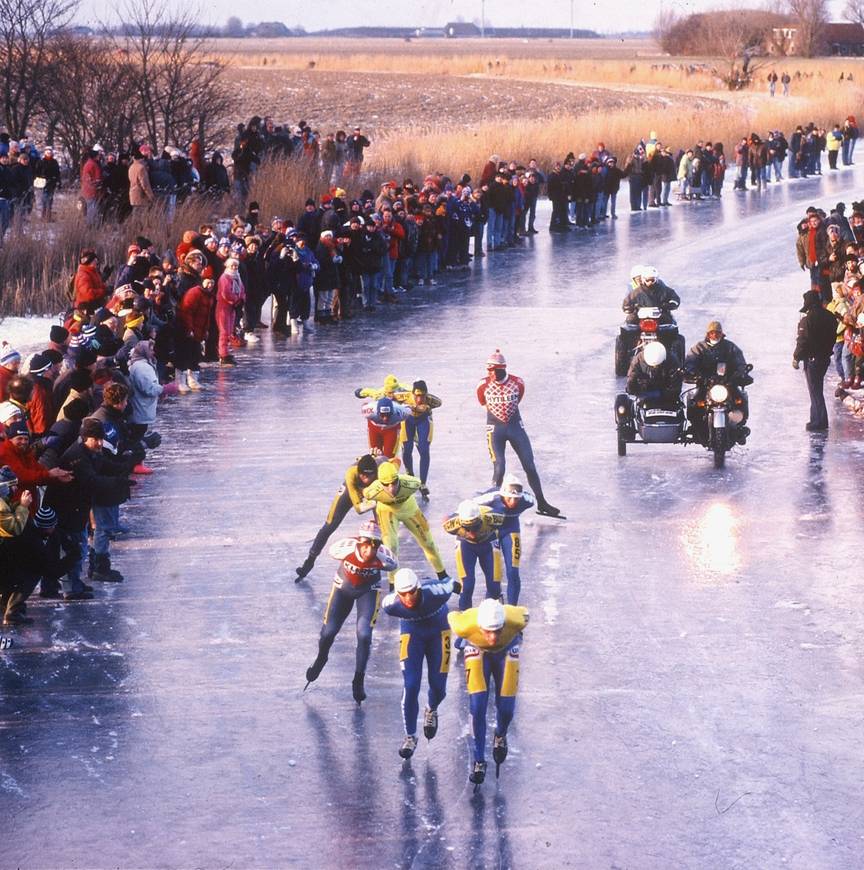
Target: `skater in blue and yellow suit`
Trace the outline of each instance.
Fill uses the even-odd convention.
[[[484,781],[486,769],[485,753],[486,735],[486,720],[490,680],[495,682],[496,724],[493,740],[493,759],[499,768],[508,754],[507,732],[514,715],[519,673],[519,652],[523,631],[528,622],[528,610],[523,607],[504,605],[494,599],[486,599],[476,608],[449,613],[448,621],[454,633],[465,640],[465,665],[473,741],[473,763],[469,780],[477,786]]]
[[[394,579],[395,591],[387,596],[382,603],[382,609],[389,615],[400,618],[400,663],[403,679],[402,709],[406,736],[398,753],[406,760],[413,755],[417,745],[416,729],[419,710],[419,699],[424,659],[427,663],[428,703],[424,715],[424,735],[429,741],[437,734],[438,720],[438,707],[446,695],[446,684],[451,658],[451,633],[447,619],[447,603],[454,590],[452,579],[421,584],[415,572],[407,567],[396,571]]]
[[[462,582],[462,591],[459,601],[459,609],[464,610],[471,607],[475,581],[476,564],[478,560],[485,578],[487,598],[501,598],[501,555],[497,545],[497,532],[504,520],[504,516],[471,500],[460,502],[459,509],[444,521],[443,529],[458,538],[456,553],[458,579]]]
[[[428,500],[429,492],[427,484],[430,465],[430,446],[433,434],[432,410],[441,406],[441,399],[429,393],[425,380],[414,381],[411,392],[396,391],[394,398],[410,409],[412,415],[403,421],[402,438],[402,457],[404,467],[408,474],[414,475],[413,450],[415,443],[420,457],[419,468],[419,477],[421,481],[420,494]]]
[[[474,499],[481,505],[505,516],[503,522],[497,531],[498,541],[504,563],[507,580],[506,601],[510,604],[518,604],[521,587],[520,567],[521,555],[521,542],[520,515],[535,504],[532,494],[524,490],[521,483],[515,475],[506,473],[499,489],[494,488]]]

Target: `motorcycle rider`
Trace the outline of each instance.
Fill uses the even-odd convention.
[[[659,405],[673,407],[680,399],[682,382],[681,363],[674,351],[668,351],[660,341],[650,341],[642,346],[632,360],[627,377],[627,391],[630,395],[645,399],[658,400]]]
[[[704,432],[705,417],[703,408],[697,403],[704,402],[707,387],[706,380],[716,375],[718,363],[726,363],[725,377],[735,404],[741,399],[740,409],[743,413],[743,418],[739,424],[737,434],[739,443],[744,444],[750,431],[746,425],[749,409],[748,399],[743,387],[753,383],[753,379],[749,374],[745,357],[739,347],[727,338],[719,321],[713,320],[707,324],[705,339],[691,348],[684,361],[685,379],[698,385],[696,390],[688,396],[687,415],[697,432]]]
[[[627,315],[626,322],[632,324],[638,324],[638,309],[645,307],[655,307],[661,309],[660,323],[675,323],[671,312],[679,307],[681,300],[676,291],[661,280],[658,271],[654,266],[646,265],[641,268],[638,285],[633,287],[624,298],[622,308]],[[631,272],[631,284],[635,282]]]

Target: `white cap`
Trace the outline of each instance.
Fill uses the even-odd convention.
[[[417,574],[411,568],[399,568],[394,575],[394,588],[397,593],[406,593],[415,590],[420,586]]]
[[[503,497],[515,497],[521,495],[523,491],[523,486],[520,480],[512,473],[506,473],[503,479],[498,493]]]
[[[475,522],[480,519],[480,509],[478,504],[471,500],[463,500],[458,507],[458,517],[461,523],[466,524],[470,524]]]
[[[484,630],[499,630],[504,626],[505,620],[505,613],[503,605],[499,601],[492,599],[485,599],[479,606],[477,612],[477,622],[479,627]]]

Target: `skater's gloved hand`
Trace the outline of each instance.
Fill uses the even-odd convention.
[[[795,370],[799,369],[800,365],[800,364],[799,360],[793,358],[792,365]]]
[[[460,594],[462,591],[462,583],[458,578],[454,578],[452,581],[453,586],[453,590],[455,594]]]
[[[361,387],[356,389],[355,388],[354,394],[356,398],[363,398],[363,388]]]

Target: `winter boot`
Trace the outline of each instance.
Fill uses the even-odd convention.
[[[424,736],[429,740],[433,739],[436,735],[438,726],[438,715],[437,711],[427,707],[424,713],[424,722],[423,726]]]
[[[178,392],[181,394],[187,394],[191,388],[187,384],[187,377],[189,376],[189,372],[182,370],[177,370],[175,377],[175,381],[177,385]]]
[[[352,683],[352,692],[354,700],[359,704],[367,698],[364,688],[364,684],[365,672],[356,671]]]
[[[219,358],[219,362],[220,366],[225,367],[233,367],[237,365],[237,362],[233,355],[230,353],[226,355]]]
[[[300,327],[296,318],[290,318],[290,331],[292,335],[297,335],[300,331]]]
[[[108,554],[94,554],[93,563],[93,570],[90,576],[93,581],[117,583],[123,582],[124,579],[121,573],[111,568],[110,557]]]
[[[190,370],[186,373],[187,377],[187,381],[188,389],[194,391],[200,391],[203,387],[198,379],[198,373],[194,370]]]
[[[400,757],[407,760],[411,758],[417,746],[417,737],[409,735],[405,737],[405,738],[399,750]]]

